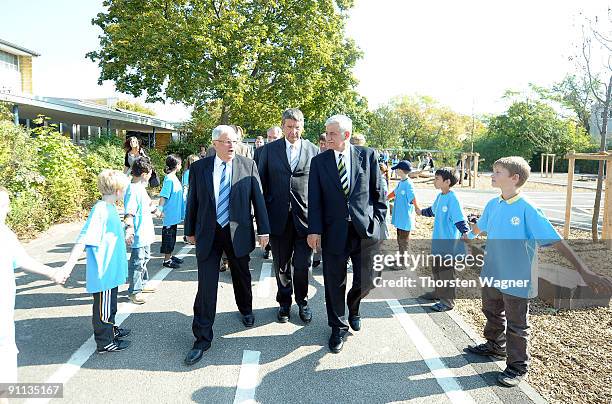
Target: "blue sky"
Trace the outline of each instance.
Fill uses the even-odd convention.
[[[418,93],[432,96],[459,112],[470,114],[473,103],[476,113],[493,113],[502,111],[506,105],[499,100],[506,89],[525,89],[530,81],[544,86],[560,79],[573,68],[566,58],[573,53],[578,34],[576,14],[580,11],[605,16],[607,0],[523,0],[503,1],[481,0],[356,0],[356,6],[351,12],[347,32],[366,54],[355,69],[360,93],[368,98],[372,108],[397,95]],[[18,44],[43,54],[34,61],[35,94],[68,97],[98,97],[117,96],[111,83],[97,84],[99,71],[96,65],[84,57],[85,53],[97,47],[99,30],[89,22],[102,9],[101,0],[0,0],[0,38]],[[181,106],[159,105],[155,107],[161,118],[181,120],[188,117],[188,111]]]

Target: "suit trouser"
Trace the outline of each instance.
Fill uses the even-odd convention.
[[[507,356],[506,365],[521,373],[527,372],[529,364],[528,344],[529,330],[528,314],[529,306],[529,300],[500,292],[498,289],[490,287],[482,287],[482,310],[487,320],[484,329],[484,336],[491,347],[498,351],[506,350]]]
[[[242,257],[235,256],[231,238],[229,224],[222,228],[217,224],[214,238],[210,253],[204,260],[198,260],[198,289],[194,303],[194,316],[192,326],[192,330],[195,337],[194,348],[199,349],[206,349],[210,347],[213,336],[213,325],[216,313],[218,283],[219,279],[219,263],[223,252],[227,255],[230,267],[235,299],[239,312],[243,315],[252,314],[252,300],[251,277],[249,266],[250,258],[248,254]]]
[[[300,236],[295,228],[292,214],[290,213],[287,220],[283,234],[279,236],[271,236],[270,240],[272,245],[273,263],[278,289],[276,299],[281,306],[290,306],[292,303],[292,292],[295,292],[295,300],[298,305],[307,305],[307,300],[309,277],[309,271],[312,261],[312,249],[308,246],[306,236]]]
[[[373,288],[371,280],[372,268],[369,250],[362,248],[362,241],[351,222],[348,223],[348,233],[344,251],[340,254],[331,254],[328,249],[322,249],[324,283],[328,324],[332,329],[332,333],[347,334],[349,326],[345,317],[346,305],[350,316],[358,315],[360,302],[369,292]],[[345,301],[345,295],[347,279],[347,261],[350,256],[352,262],[353,272],[352,284]]]
[[[94,331],[94,336],[96,343],[98,349],[102,349],[111,344],[114,340],[114,333],[113,329],[115,321],[115,317],[117,310],[117,299],[118,287],[109,290],[93,293],[94,302],[93,303],[93,308],[92,323]]]

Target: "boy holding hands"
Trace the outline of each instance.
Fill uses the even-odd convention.
[[[487,320],[484,331],[487,343],[467,347],[469,352],[500,359],[506,357],[507,368],[497,376],[499,384],[508,387],[517,386],[527,373],[529,361],[528,346],[529,326],[528,322],[529,298],[537,296],[537,247],[552,245],[570,262],[588,284],[596,290],[612,290],[612,281],[590,271],[561,237],[541,211],[520,194],[520,189],[527,180],[530,173],[530,165],[521,157],[513,156],[499,159],[493,164],[492,186],[501,190],[501,195],[488,202],[481,217],[471,230],[475,234],[487,232],[486,256],[480,277],[503,281],[526,281],[526,287],[515,286],[502,289],[483,285],[482,290],[482,310]]]
[[[129,334],[129,330],[116,327],[114,323],[117,310],[117,298],[118,286],[126,282],[127,274],[126,236],[130,243],[134,236],[133,228],[124,229],[115,205],[117,201],[122,199],[128,183],[127,177],[121,171],[105,169],[98,175],[98,188],[102,195],[102,199],[95,204],[89,213],[88,218],[64,267],[64,276],[68,278],[84,249],[87,255],[86,272],[86,291],[93,294],[93,317],[92,321],[98,353],[121,351],[129,347],[130,342],[121,339]]]

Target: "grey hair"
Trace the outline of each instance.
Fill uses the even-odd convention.
[[[339,114],[329,117],[325,123],[325,127],[326,126],[334,124],[338,124],[341,132],[343,133],[347,131],[352,135],[352,120],[348,116]]]
[[[282,123],[284,124],[285,120],[290,119],[300,122],[303,124],[304,122],[304,117],[303,112],[296,108],[289,108],[284,111],[282,115]]]
[[[212,132],[212,140],[218,140],[221,135],[225,133],[231,136],[237,137],[237,134],[235,130],[231,126],[225,125],[218,125],[220,126],[215,127]]]
[[[282,133],[282,129],[278,126],[273,126],[268,129],[266,133],[275,132],[277,134],[281,135]]]

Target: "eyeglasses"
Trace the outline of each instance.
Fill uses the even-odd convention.
[[[219,142],[224,145],[227,146],[238,144],[236,140],[230,140],[226,141],[220,140],[215,140],[215,142]]]

